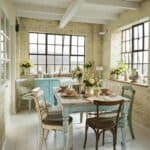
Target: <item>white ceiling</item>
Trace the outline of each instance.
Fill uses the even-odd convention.
[[[69,21],[84,22],[89,23],[106,24],[111,21],[117,18],[118,15],[127,10],[131,10],[133,11],[137,9],[140,5],[141,0],[13,0],[15,8],[16,8],[17,16],[27,17],[32,18],[45,19],[60,20],[60,28],[63,28]]]

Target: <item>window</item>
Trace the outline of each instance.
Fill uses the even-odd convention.
[[[31,71],[37,73],[37,71],[42,71],[48,73],[53,72],[57,72],[57,74],[60,70],[64,73],[69,73],[70,70],[74,69],[78,65],[83,68],[85,57],[85,37],[83,36],[62,35],[43,33],[29,33],[29,53],[30,59],[34,66]]]
[[[133,68],[134,69],[138,70],[140,74],[142,74],[147,80],[148,76],[148,67],[150,64],[149,60],[148,62],[149,48],[149,22],[145,22],[133,26],[129,28],[122,31],[122,47],[121,56],[124,63],[128,65],[129,70],[130,72]]]

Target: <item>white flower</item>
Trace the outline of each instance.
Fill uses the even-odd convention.
[[[90,80],[89,78],[89,83],[93,85],[95,82],[95,80],[91,78]]]

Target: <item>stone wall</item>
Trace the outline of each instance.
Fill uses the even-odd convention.
[[[78,35],[84,35],[85,37],[85,48],[86,54],[85,52],[86,57],[86,61],[89,60],[94,60],[97,65],[101,65],[102,63],[102,58],[101,41],[101,37],[98,33],[102,30],[102,25],[91,24],[83,23],[77,23],[71,22],[62,29],[59,28],[59,21],[46,20],[42,20],[25,18],[20,18],[20,30],[18,34],[17,32],[17,74],[19,77],[19,71],[20,69],[19,64],[21,59],[24,58],[28,58],[28,32],[32,32],[49,33],[63,34]]]
[[[105,27],[107,29],[107,33],[105,35],[103,39],[103,60],[104,72],[103,76],[106,78],[109,78],[110,72],[112,66],[112,62],[115,62],[116,58],[113,57],[114,60],[112,60],[112,53],[118,53],[119,49],[117,48],[112,48],[112,39],[115,33],[116,33],[123,28],[127,27],[127,26],[132,24],[136,24],[139,20],[146,19],[149,17],[150,17],[150,2],[149,0],[145,0],[137,10],[131,11],[127,11],[119,16],[118,19],[112,22]],[[150,89],[148,86],[146,87],[138,85],[132,85],[135,89],[136,90],[135,101],[133,111],[133,119],[140,124],[145,126],[149,128],[150,126]],[[117,82],[113,81],[113,86],[115,87],[119,85],[120,87],[125,83]],[[149,67],[149,82],[150,80],[150,65]],[[150,59],[150,52],[149,54],[149,61]],[[118,43],[118,47],[120,46]]]

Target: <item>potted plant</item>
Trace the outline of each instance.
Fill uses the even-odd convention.
[[[124,73],[125,80],[127,80],[127,72],[128,68],[126,64],[125,65],[122,61],[118,61],[118,66],[111,71],[111,73],[110,73],[112,78],[115,79],[113,78],[118,79],[119,75],[123,73]]]
[[[25,76],[29,74],[29,70],[31,66],[32,68],[32,64],[28,59],[24,59],[23,62],[22,60],[20,65],[22,69],[22,75],[26,75]]]
[[[82,70],[78,65],[76,69],[71,71],[72,78],[77,78],[78,81],[81,82],[83,74],[83,71]]]

